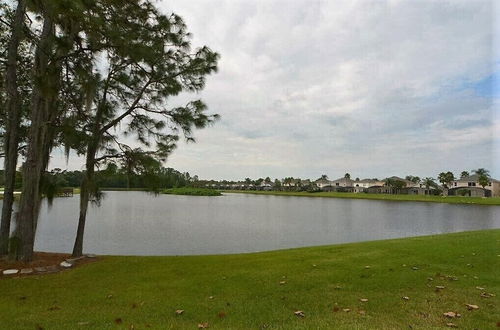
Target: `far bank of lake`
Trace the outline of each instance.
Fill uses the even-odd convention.
[[[336,198],[359,199],[381,200],[390,201],[398,201],[429,202],[438,203],[461,204],[496,205],[500,205],[500,197],[473,197],[451,196],[410,195],[398,194],[381,194],[359,193],[333,192],[304,192],[282,191],[263,191],[241,190],[223,190],[223,192],[232,193],[239,193],[265,195],[287,196],[304,197],[319,197]]]

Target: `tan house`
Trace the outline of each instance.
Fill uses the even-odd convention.
[[[482,187],[479,183],[479,175],[472,175],[466,177],[455,180],[452,182],[448,191],[448,195],[464,195],[482,197],[496,197],[500,196],[500,181],[491,178],[486,186]]]

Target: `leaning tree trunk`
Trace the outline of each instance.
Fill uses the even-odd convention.
[[[51,141],[48,141],[52,127],[50,126],[51,112],[56,110],[53,103],[56,97],[57,90],[54,86],[59,78],[49,71],[49,56],[52,51],[54,25],[51,18],[47,16],[44,21],[43,28],[35,55],[34,78],[33,93],[31,107],[31,126],[29,131],[26,160],[24,165],[23,178],[23,185],[18,215],[20,247],[20,258],[27,262],[32,260],[35,234],[35,224],[37,219],[41,196],[40,191],[40,183],[48,158],[46,154],[50,152]]]
[[[18,56],[18,51],[20,43],[23,37],[24,19],[26,8],[26,4],[24,0],[18,0],[18,3],[12,27],[11,36],[8,47],[7,63],[6,82],[7,99],[6,114],[7,117],[4,147],[5,147],[4,173],[5,183],[0,229],[0,256],[8,254],[9,239],[14,198],[14,193],[19,141],[19,131],[21,112],[21,103],[19,96],[17,80]]]
[[[90,198],[94,185],[94,171],[95,157],[97,148],[94,146],[97,144],[93,144],[88,147],[87,153],[86,166],[86,170],[85,175],[82,181],[80,193],[80,208],[78,225],[77,232],[73,249],[72,256],[75,257],[79,257],[83,255],[83,243],[85,226],[86,222],[86,217]]]

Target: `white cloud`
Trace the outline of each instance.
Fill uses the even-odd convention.
[[[314,178],[324,173],[334,177],[348,171],[357,176],[381,176],[395,174],[415,174],[428,177],[448,168],[455,171],[487,166],[495,176],[500,176],[498,149],[498,122],[494,118],[497,111],[492,100],[480,95],[470,87],[498,70],[499,46],[493,40],[500,32],[495,16],[498,9],[492,0],[420,1],[221,1],[178,1],[158,2],[165,12],[173,11],[182,16],[193,34],[193,46],[207,45],[221,54],[219,73],[209,78],[206,89],[199,95],[207,102],[211,110],[222,115],[221,121],[212,127],[196,133],[199,143],[180,146],[171,157],[168,165],[197,174],[204,178],[282,177],[291,175]]]

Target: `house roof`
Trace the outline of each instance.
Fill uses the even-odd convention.
[[[469,176],[455,180],[457,182],[478,182],[479,178],[479,175],[475,174]],[[498,180],[491,178],[488,179],[492,182],[500,182]]]
[[[380,182],[379,180],[369,179],[363,179],[359,181],[355,181],[357,182],[364,183],[369,183]]]
[[[396,176],[392,176],[390,177],[385,179],[382,181],[387,181],[389,179],[396,180],[404,182],[408,184],[415,184],[415,183],[409,180],[404,179]]]

